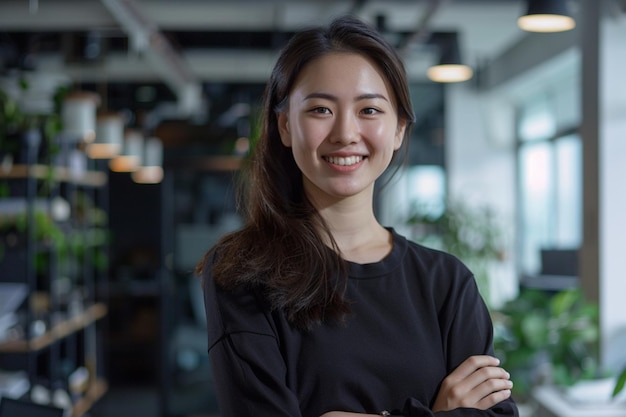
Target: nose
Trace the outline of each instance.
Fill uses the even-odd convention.
[[[336,116],[331,135],[330,140],[334,143],[349,144],[358,142],[360,137],[360,132],[358,120],[356,120],[356,117],[350,114],[341,113]]]

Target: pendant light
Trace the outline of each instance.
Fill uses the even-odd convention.
[[[100,113],[97,117],[95,141],[87,145],[86,150],[88,156],[93,159],[111,159],[117,156],[122,151],[122,147],[124,134],[124,122],[121,114],[108,112],[109,113]]]
[[[427,76],[431,81],[443,83],[451,83],[467,81],[473,77],[473,71],[469,66],[462,64],[458,40],[457,33],[448,33],[441,35],[442,39],[440,48],[441,52],[438,64],[430,67],[427,71]]]
[[[122,149],[122,152],[117,156],[109,161],[109,168],[115,172],[132,172],[137,170],[141,164],[142,158],[144,137],[140,131],[133,129],[127,129],[125,133]]]
[[[64,134],[73,142],[82,142],[89,143],[94,141],[96,134],[96,116],[97,108],[100,103],[100,98],[98,94],[87,91],[72,91],[64,98],[62,109],[62,119]]]
[[[131,173],[131,177],[134,182],[141,184],[159,184],[163,179],[164,174],[162,164],[163,166],[163,145],[161,140],[156,137],[148,137],[144,143],[142,165],[135,171]]]
[[[518,26],[525,31],[534,32],[560,32],[573,29],[576,25],[575,21],[568,11],[566,0],[527,0],[527,13],[518,18]]]

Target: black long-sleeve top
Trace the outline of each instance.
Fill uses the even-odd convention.
[[[217,287],[211,278],[210,267],[205,268],[204,283],[205,302],[208,325],[209,353],[214,375],[219,405],[223,417],[300,417],[318,417],[329,410],[376,414],[387,409],[406,416],[518,416],[517,408],[511,398],[485,411],[466,408],[437,413],[430,411],[443,379],[471,355],[492,354],[492,322],[470,271],[453,256],[417,245],[392,231],[394,249],[380,262],[368,264],[349,263],[349,279],[346,296],[350,300],[353,313],[344,324],[322,324],[309,331],[297,330],[290,325],[282,311],[272,310],[260,290],[244,288],[229,292]]]

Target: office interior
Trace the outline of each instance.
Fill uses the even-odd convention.
[[[219,416],[206,345],[204,310],[200,282],[192,270],[203,254],[221,235],[240,227],[235,184],[258,129],[256,118],[264,86],[280,48],[298,28],[326,23],[333,17],[350,12],[377,26],[402,54],[409,78],[416,119],[405,167],[377,193],[376,208],[380,221],[425,244],[442,244],[411,219],[436,218],[454,210],[468,217],[476,215],[497,232],[497,257],[489,262],[480,288],[489,307],[496,310],[529,288],[551,293],[578,288],[598,309],[598,359],[605,370],[626,368],[626,278],[620,261],[626,256],[626,163],[626,2],[622,0],[568,0],[563,2],[576,27],[560,32],[530,32],[517,25],[532,1],[512,0],[6,0],[0,1],[0,85],[3,116],[0,221],[0,283],[5,284],[0,338],[0,374],[6,381],[17,374],[23,377],[14,394],[38,398],[40,402],[68,404],[72,416]],[[449,48],[458,50],[457,58],[473,71],[469,79],[459,82],[437,82],[427,74]],[[578,415],[562,409],[542,409],[545,416]],[[111,143],[118,147],[111,155],[91,154]],[[139,155],[143,163],[126,169],[121,164]],[[39,242],[36,230],[52,227],[51,235]],[[15,131],[12,116],[32,128]],[[618,405],[613,415],[626,415],[626,406]],[[40,214],[53,219],[51,227]]]

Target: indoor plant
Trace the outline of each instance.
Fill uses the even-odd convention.
[[[492,210],[487,207],[472,207],[459,201],[448,201],[444,210],[439,215],[425,214],[428,210],[423,210],[417,204],[407,222],[413,229],[412,238],[425,245],[451,253],[467,264],[472,271],[485,301],[489,304],[490,297],[489,284],[489,266],[491,262],[501,261],[504,257],[504,246],[501,229]]]
[[[626,384],[626,365],[619,375],[616,382],[612,395],[613,398],[617,397],[622,391],[624,388]]]
[[[579,381],[598,378],[599,369],[597,357],[599,340],[598,311],[597,304],[586,302],[580,289],[562,291],[551,294],[544,291],[529,289],[523,289],[517,298],[509,302],[493,313],[494,321],[494,343],[497,356],[501,358],[503,367],[511,372],[516,394],[521,397],[527,396],[533,386],[544,383],[549,383],[562,387],[570,386]]]
[[[54,141],[62,130],[61,109],[64,98],[69,90],[65,85],[57,88],[52,98],[52,108],[50,112],[45,114],[26,112],[20,105],[20,94],[25,94],[30,87],[28,81],[23,77],[18,80],[17,93],[11,94],[0,86],[0,155],[4,164],[7,156],[14,162],[20,162],[20,153],[23,149],[22,138],[23,134],[30,130],[40,131],[43,138],[43,147],[46,153],[46,159],[51,160],[53,155],[58,150]]]

